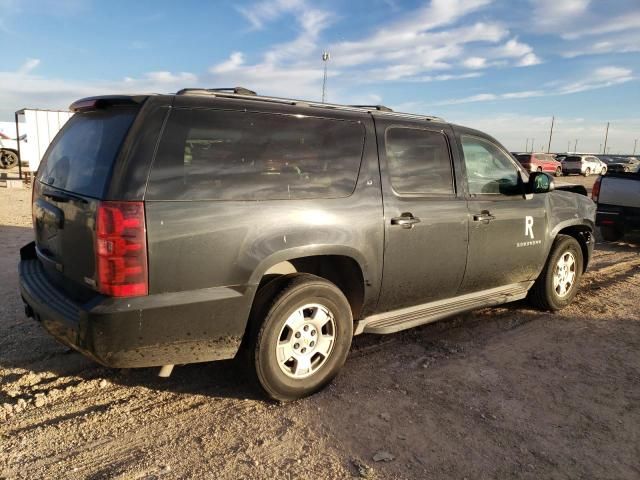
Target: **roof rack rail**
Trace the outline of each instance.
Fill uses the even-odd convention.
[[[390,108],[383,105],[349,105],[350,107],[359,108],[370,110],[382,111],[387,112],[392,112],[394,111]]]
[[[258,95],[253,91],[239,87],[233,88],[219,88],[215,89],[193,88],[186,88],[176,92],[176,95],[208,95],[222,98],[251,100],[269,103],[276,103],[290,105],[297,105],[316,108],[321,108],[325,109],[367,113],[374,115],[396,116],[394,117],[440,122],[445,122],[442,118],[434,116],[396,112],[389,108],[381,105],[368,106],[362,105],[344,105],[328,103]]]
[[[175,95],[183,95],[191,93],[211,93],[213,94],[217,92],[224,93],[231,93],[241,95],[248,95],[257,96],[257,93],[254,91],[240,86],[235,87],[215,88],[205,89],[207,88],[185,88],[178,91]]]

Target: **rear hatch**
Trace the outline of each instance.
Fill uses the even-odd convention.
[[[563,162],[563,167],[564,169],[573,170],[581,170],[582,162],[582,157],[578,156],[567,156]]]
[[[138,110],[132,107],[113,106],[108,108],[84,111],[75,114],[58,134],[46,152],[38,172],[33,193],[33,218],[37,254],[51,280],[76,300],[83,301],[94,295],[97,287],[95,246],[96,214],[100,201],[104,197],[117,157]]]

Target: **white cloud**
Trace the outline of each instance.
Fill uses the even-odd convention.
[[[592,23],[565,30],[562,35],[564,39],[577,39],[587,36],[591,37],[604,34],[622,32],[620,31],[632,30],[640,28],[640,10],[633,12],[628,12],[624,14],[610,18],[599,18]]]
[[[304,7],[304,0],[267,0],[242,7],[237,7],[237,9],[251,24],[254,29],[259,29],[263,28],[265,24],[275,20],[287,12],[297,11]]]
[[[35,59],[31,58],[26,60],[18,70],[17,73],[21,75],[27,74],[39,66],[41,62],[40,59]]]
[[[446,100],[434,105],[455,105],[467,103],[501,100],[506,100],[548,96],[565,95],[603,88],[628,82],[635,79],[633,73],[630,69],[616,66],[609,66],[596,69],[590,75],[586,75],[579,80],[571,82],[554,82],[545,90],[529,90],[499,94],[491,93],[484,93],[458,98]]]
[[[563,29],[587,13],[590,2],[590,0],[531,0],[533,8],[533,22],[537,28],[542,28],[546,31],[553,31],[559,28]]]
[[[244,62],[244,55],[240,52],[233,52],[230,56],[228,60],[225,61],[210,68],[211,73],[222,73],[234,71],[240,67],[241,67]]]
[[[529,53],[525,55],[516,63],[516,66],[521,67],[531,66],[536,65],[541,63],[541,59],[538,56],[533,53]]]
[[[485,68],[487,65],[487,59],[482,57],[469,57],[463,61],[463,65],[468,68],[473,69],[478,69]]]

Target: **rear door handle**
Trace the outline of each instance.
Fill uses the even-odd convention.
[[[484,210],[479,214],[474,214],[473,216],[473,220],[476,221],[480,221],[484,223],[489,223],[490,221],[495,219],[496,217],[491,214],[488,210]]]
[[[414,224],[418,223],[422,220],[410,214],[403,214],[402,216],[393,218],[391,220],[391,225],[398,225],[405,229],[409,229],[413,228]]]

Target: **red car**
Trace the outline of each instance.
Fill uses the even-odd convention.
[[[558,161],[557,161],[553,155],[545,153],[524,153],[522,154],[516,154],[515,157],[524,168],[531,172],[546,172],[554,174],[556,176],[562,176],[562,164]]]

